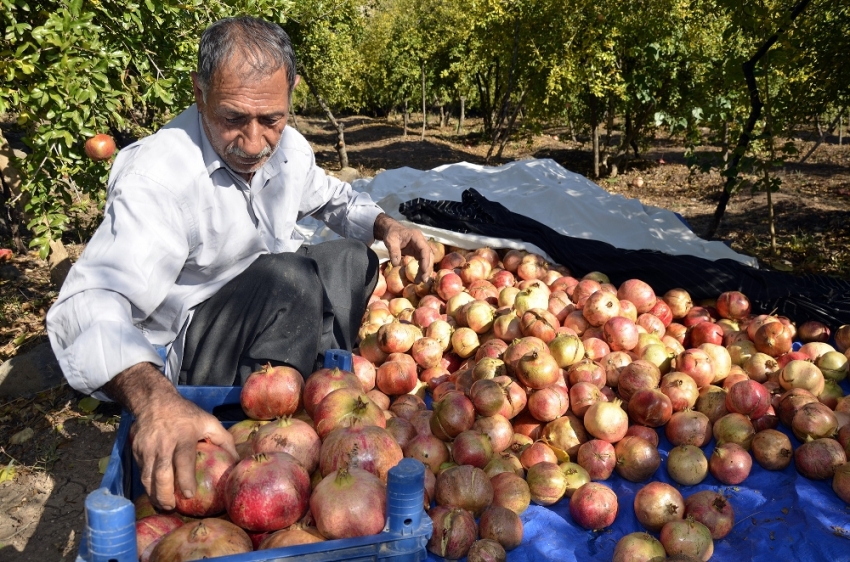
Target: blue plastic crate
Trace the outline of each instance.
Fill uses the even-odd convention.
[[[418,562],[427,559],[426,544],[432,533],[431,519],[425,514],[422,503],[424,492],[424,465],[415,459],[404,459],[389,472],[387,491],[387,526],[383,532],[373,536],[337,540],[216,558],[222,562],[259,562],[289,559],[312,562],[352,561]],[[86,523],[77,562],[134,562],[138,560],[135,533],[135,509],[131,500],[144,491],[139,478],[139,469],[133,458],[129,443],[129,432],[134,417],[123,411],[108,466],[100,487],[86,498]],[[239,406],[240,387],[181,387],[177,389],[185,397],[209,412],[223,406]],[[325,367],[351,368],[351,353],[332,349],[325,356]]]

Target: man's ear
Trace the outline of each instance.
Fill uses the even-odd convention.
[[[296,73],[294,87],[293,86],[293,91],[297,88],[300,83],[301,79],[301,76],[297,74]]]
[[[193,92],[195,97],[196,103],[199,109],[203,109],[204,105],[204,97],[203,92],[200,86],[199,76],[196,71],[191,72],[191,77],[193,85]]]

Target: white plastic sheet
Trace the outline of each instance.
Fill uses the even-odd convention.
[[[499,167],[481,166],[464,162],[441,166],[429,171],[401,168],[382,172],[372,179],[356,180],[353,184],[356,190],[368,192],[389,216],[403,220],[397,209],[400,203],[417,198],[460,201],[463,190],[472,187],[490,200],[499,202],[515,212],[536,220],[565,235],[603,241],[623,249],[650,249],[673,255],[691,255],[711,260],[727,258],[758,267],[755,258],[736,253],[721,242],[701,240],[671,211],[642,204],[637,200],[611,194],[583,176],[567,170],[551,159],[516,161]],[[446,243],[469,248],[484,246],[503,248],[515,247],[541,252],[523,242],[459,234],[419,226],[426,234]],[[310,244],[337,237],[330,230],[310,218],[299,225],[299,230]]]

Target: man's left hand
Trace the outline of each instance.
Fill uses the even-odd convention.
[[[431,278],[433,271],[433,256],[431,248],[421,231],[404,226],[382,212],[375,220],[374,231],[374,237],[383,241],[388,250],[390,261],[394,267],[401,265],[402,255],[410,255],[417,259],[419,267],[415,283],[426,282]]]

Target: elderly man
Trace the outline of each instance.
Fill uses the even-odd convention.
[[[175,484],[187,498],[194,494],[195,443],[204,438],[235,452],[233,440],[216,419],[176,393],[175,384],[235,385],[266,362],[291,365],[307,377],[328,348],[351,348],[365,306],[377,280],[378,259],[366,244],[383,239],[394,264],[406,253],[419,259],[422,279],[432,274],[432,256],[423,235],[390,219],[369,198],[317,168],[309,143],[287,124],[291,93],[297,84],[295,56],[287,34],[277,25],[248,17],[226,19],[209,26],[200,40],[198,70],[192,76],[196,103],[155,134],[122,150],[112,168],[104,220],[68,277],[46,320],[50,340],[67,380],[76,390],[115,400],[137,416],[133,452],[141,468],[141,480],[156,504],[165,509],[174,507]],[[303,247],[294,225],[305,216],[316,217],[347,239]]]

